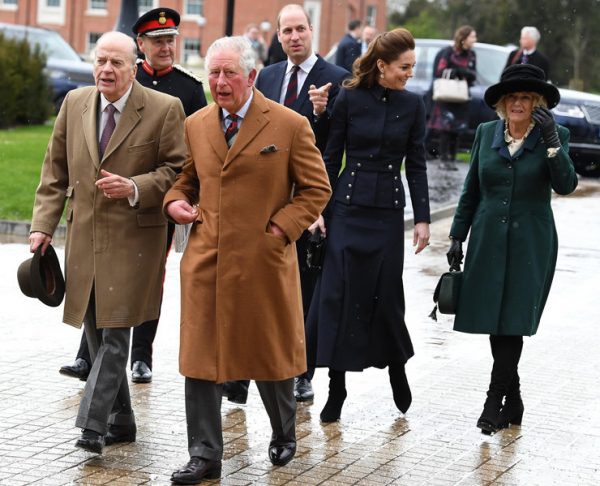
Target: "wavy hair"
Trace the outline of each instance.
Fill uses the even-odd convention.
[[[370,44],[366,52],[353,63],[353,76],[344,82],[343,86],[350,89],[359,88],[369,88],[377,84],[380,73],[376,63],[380,59],[387,64],[389,64],[398,59],[398,57],[407,51],[415,49],[415,42],[413,36],[407,29],[401,28],[397,28],[390,31],[379,34],[375,38]]]
[[[463,25],[456,30],[454,36],[454,48],[456,51],[460,51],[464,49],[463,47],[463,43],[466,39],[475,29],[475,28],[469,25]]]

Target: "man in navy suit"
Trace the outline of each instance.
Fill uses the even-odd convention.
[[[278,16],[277,29],[278,38],[287,56],[287,60],[265,67],[259,73],[254,86],[268,98],[285,105],[308,118],[316,138],[316,145],[322,153],[325,149],[329,130],[331,111],[342,81],[351,74],[348,71],[326,61],[314,53],[312,46],[312,25],[308,14],[301,5],[290,4],[283,7]],[[296,243],[300,271],[304,316],[306,317],[314,289],[316,273],[306,266],[306,254],[310,233],[306,230]],[[308,401],[315,398],[311,383],[314,368],[295,379],[294,392],[297,401]],[[246,403],[248,388],[248,381],[226,382],[225,392],[229,400],[239,403]]]
[[[335,64],[351,72],[353,63],[361,54],[361,22],[358,20],[351,20],[348,25],[348,31],[340,41],[337,48]]]

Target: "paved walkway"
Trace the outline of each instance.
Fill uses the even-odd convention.
[[[556,198],[554,206],[561,245],[555,281],[538,335],[525,341],[521,368],[525,410],[523,427],[514,427],[492,436],[483,436],[475,426],[483,403],[491,365],[488,338],[452,332],[452,319],[443,315],[437,324],[426,317],[432,308],[431,295],[439,274],[445,270],[448,218],[432,225],[432,244],[424,255],[416,256],[407,251],[405,276],[407,320],[417,354],[406,367],[415,398],[405,418],[394,407],[386,371],[374,370],[348,375],[348,398],[339,423],[321,426],[318,416],[326,398],[327,379],[325,370],[318,370],[315,378],[316,398],[314,404],[298,405],[298,452],[295,460],[284,468],[272,467],[266,456],[270,428],[254,384],[247,405],[238,407],[224,401],[225,455],[222,485],[268,484],[461,485],[600,485],[600,370],[598,291],[600,268],[600,183],[589,181],[571,198]],[[107,447],[101,458],[72,447],[80,432],[73,424],[84,383],[59,375],[58,368],[73,359],[81,333],[61,323],[61,309],[51,309],[19,293],[16,281],[16,268],[29,254],[23,244],[0,244],[0,300],[2,337],[0,341],[0,485],[61,484],[168,485],[171,471],[187,462],[183,380],[177,371],[179,292],[178,273],[179,254],[169,257],[165,302],[155,350],[155,380],[152,384],[130,386],[139,428],[137,443]]]

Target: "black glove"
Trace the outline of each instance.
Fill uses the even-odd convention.
[[[554,118],[550,110],[542,107],[538,107],[532,111],[532,118],[540,127],[543,139],[547,148],[560,148],[561,146]]]
[[[463,259],[462,242],[454,237],[450,237],[451,241],[450,247],[447,253],[447,257],[448,263],[452,269],[456,270],[460,270],[460,266],[462,263]]]

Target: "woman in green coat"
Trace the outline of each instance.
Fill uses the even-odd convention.
[[[500,82],[485,92],[485,102],[496,110],[501,119],[483,124],[478,127],[472,151],[470,167],[450,232],[451,245],[448,254],[449,263],[462,261],[462,243],[470,232],[459,304],[453,329],[463,332],[489,334],[494,362],[486,401],[477,425],[485,433],[492,433],[511,424],[520,424],[524,408],[520,393],[519,376],[517,370],[523,344],[523,336],[535,335],[549,293],[555,269],[558,243],[551,205],[551,190],[563,195],[573,192],[577,185],[577,178],[568,151],[569,130],[556,124],[549,110],[558,104],[561,96],[556,88],[546,82],[544,72],[533,65],[512,65],[503,71]]]

